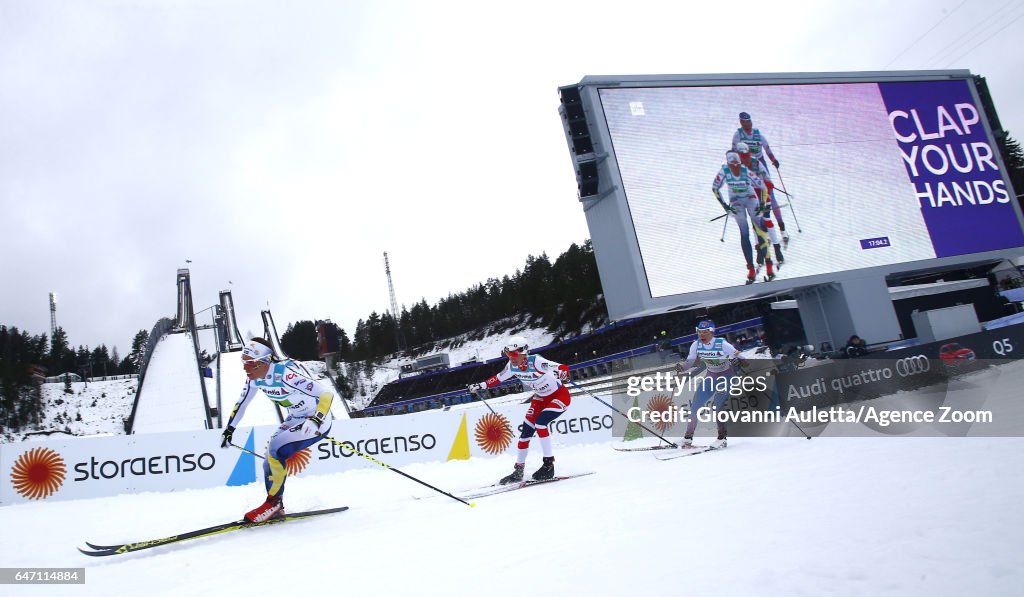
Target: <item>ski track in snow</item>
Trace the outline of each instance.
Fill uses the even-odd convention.
[[[5,567],[86,567],[86,592],[75,586],[38,587],[31,594],[125,594],[144,587],[149,595],[286,592],[307,581],[353,594],[424,595],[661,595],[700,594],[817,595],[911,594],[926,595],[1015,594],[1023,578],[1018,538],[1024,525],[1022,481],[1006,472],[1024,468],[1024,440],[1017,438],[774,438],[734,438],[726,450],[662,463],[648,453],[617,453],[607,443],[556,449],[558,474],[595,470],[595,475],[479,499],[474,509],[443,496],[427,500],[412,499],[430,491],[390,471],[365,469],[330,475],[291,478],[285,505],[295,511],[349,505],[349,512],[182,543],[97,561],[75,551],[85,541],[108,543],[156,538],[234,519],[263,500],[262,484],[65,502],[19,504],[0,508],[0,524],[9,540],[0,546],[0,559]],[[412,465],[401,469],[449,492],[489,484],[512,469],[507,457]],[[532,450],[527,472],[539,467],[540,450]]]

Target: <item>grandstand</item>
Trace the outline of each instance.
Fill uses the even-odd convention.
[[[718,324],[720,332],[737,345],[750,345],[762,342],[766,332],[780,345],[779,338],[802,344],[802,336],[793,338],[791,330],[780,329],[779,321],[784,315],[771,316],[771,298],[713,309],[708,312],[683,311],[615,322],[579,336],[530,349],[554,361],[569,364],[576,380],[606,375],[633,367],[633,360],[643,357],[648,361],[665,362],[679,358],[678,351],[686,348],[695,337],[694,328],[697,321],[704,317],[713,317]],[[372,416],[408,413],[470,402],[478,399],[464,391],[467,384],[480,381],[496,373],[505,363],[504,357],[497,356],[483,362],[468,363],[444,370],[406,376],[385,385],[366,408],[352,416]],[[485,398],[521,391],[517,381],[487,390]]]

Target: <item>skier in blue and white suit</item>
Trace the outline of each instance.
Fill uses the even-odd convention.
[[[752,283],[756,278],[752,245],[750,241],[750,222],[757,219],[760,201],[756,191],[757,183],[751,178],[750,173],[742,164],[739,154],[730,150],[726,155],[726,164],[722,166],[713,182],[713,194],[725,211],[733,216],[739,229],[741,246],[747,268],[747,283]],[[729,203],[722,198],[720,190],[723,185],[727,186],[729,193]]]
[[[774,187],[767,167],[770,162],[777,170],[780,165],[771,148],[767,139],[759,129],[753,127],[750,114],[742,111],[739,115],[740,128],[733,134],[732,145],[734,150],[742,154],[741,144],[746,145],[749,149],[751,157],[763,168],[765,181],[770,195],[772,210],[784,240],[788,242],[789,236],[786,232],[786,226],[779,208],[775,200]],[[755,169],[745,163],[749,169]]]
[[[307,371],[292,360],[277,360],[269,343],[264,338],[253,338],[243,351],[242,362],[248,379],[234,408],[223,433],[222,449],[231,445],[232,436],[249,403],[259,390],[277,404],[288,409],[288,415],[268,443],[264,465],[265,486],[268,494],[265,502],[244,516],[249,522],[259,522],[284,516],[283,494],[287,471],[285,463],[293,454],[320,441],[330,431],[333,420],[330,410],[334,393],[310,377]]]
[[[692,440],[697,424],[696,412],[714,398],[714,412],[721,411],[729,395],[729,387],[738,374],[733,365],[733,361],[742,361],[736,348],[723,338],[714,336],[715,326],[711,319],[700,320],[696,328],[698,339],[691,344],[688,357],[677,364],[677,369],[681,374],[686,372],[699,360],[704,363],[706,370],[706,379],[700,380],[699,387],[694,396],[682,447],[686,448],[692,446]],[[718,437],[710,446],[714,448],[726,448],[726,426],[724,422],[717,422]]]

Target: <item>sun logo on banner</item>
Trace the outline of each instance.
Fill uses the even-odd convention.
[[[672,398],[668,395],[660,394],[651,398],[647,405],[648,412],[657,412],[666,413],[670,411],[673,406]],[[653,423],[654,427],[661,433],[666,432],[674,423],[665,420],[663,416],[661,421]]]
[[[295,475],[305,470],[309,463],[311,455],[311,448],[307,447],[295,453],[287,460],[285,464],[288,475]]]
[[[504,452],[510,444],[512,439],[512,430],[508,419],[501,415],[494,413],[488,413],[478,420],[475,427],[475,438],[479,447],[489,454],[498,454]]]
[[[66,467],[63,458],[54,450],[42,447],[38,447],[23,453],[17,458],[11,471],[11,482],[17,492],[27,499],[45,499],[54,493],[61,487],[66,475]]]

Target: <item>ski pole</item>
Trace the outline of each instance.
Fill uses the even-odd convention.
[[[397,473],[456,500],[472,507],[475,507],[475,503],[469,502],[441,490],[393,467],[358,451],[354,446],[349,443],[341,442],[329,436],[321,436],[335,444],[349,449],[354,453],[379,465],[387,469]],[[256,453],[234,443],[230,443],[230,445],[242,451],[265,460],[265,456]]]
[[[723,229],[722,234],[720,240],[722,242],[724,242],[724,238],[726,233],[727,228],[729,219],[728,220],[727,216],[723,223]],[[726,216],[730,215],[728,213],[724,215]]]
[[[483,402],[490,412],[496,416],[502,419],[503,425],[510,434],[514,436],[515,434],[506,418],[502,415],[499,415],[489,404],[486,399],[481,396],[477,394],[477,392],[470,391],[469,393],[475,397],[479,398],[480,401]]]
[[[376,464],[386,469],[394,472],[416,482],[466,505],[471,507],[475,507],[475,503],[466,501],[460,498],[442,490],[400,470],[361,452],[354,445],[349,442],[341,442],[332,437],[324,435],[322,438],[330,441],[336,445],[347,449],[355,454]]]
[[[582,391],[622,416],[631,422],[634,422],[623,413],[610,404],[601,399],[592,393],[582,388],[572,380],[568,382],[577,389]],[[639,426],[653,435],[664,441],[673,447],[678,447],[678,445],[642,424],[638,422]]]
[[[811,440],[811,436],[806,433],[795,421],[791,420],[789,421],[803,434],[806,439]],[[737,362],[733,363],[735,369],[744,376],[748,375],[741,365]],[[766,392],[760,394],[753,394],[756,396],[760,395],[767,399],[771,404],[771,396]]]
[[[806,433],[795,421],[791,420],[790,422],[805,436],[807,440],[812,440],[811,436]]]
[[[265,456],[262,455],[247,449],[247,448],[237,445],[233,443],[228,444],[244,452],[252,455],[257,457],[261,459],[265,459]]]
[[[782,188],[781,190],[787,197],[789,199],[788,204],[791,210],[793,217],[798,229],[798,232],[803,233],[801,228],[793,206],[793,196],[787,191],[779,169],[777,166],[775,168],[778,175],[780,184]]]
[[[470,394],[481,401],[487,408],[493,414],[497,415],[496,411],[492,408],[483,396],[479,395],[477,391],[469,391],[469,395]]]

